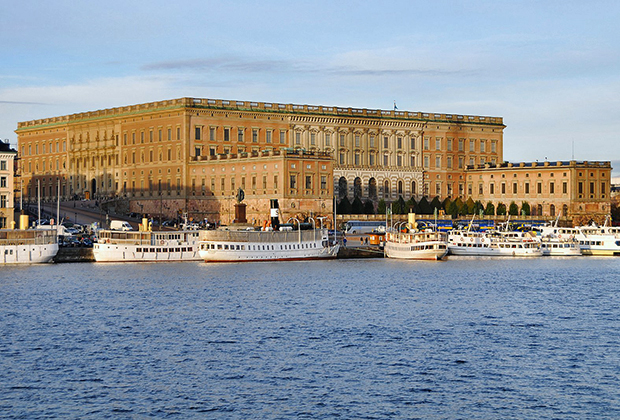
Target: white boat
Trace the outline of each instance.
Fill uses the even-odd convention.
[[[93,252],[96,262],[158,262],[199,261],[198,244],[200,231],[194,230],[172,231],[132,231],[98,230],[98,242],[93,245]]]
[[[271,218],[269,226],[265,225],[259,229],[245,223],[245,204],[241,204],[243,195],[241,191],[239,202],[235,207],[235,218],[238,222],[229,227],[223,227],[217,230],[202,231],[199,246],[200,257],[206,262],[278,261],[325,259],[336,258],[339,249],[339,245],[334,238],[330,238],[328,228],[316,228],[313,218],[311,224],[302,224],[296,219],[290,219],[297,224],[280,225],[279,218],[279,205],[277,199],[271,199]]]
[[[0,232],[0,264],[18,264],[47,263],[51,262],[56,255],[59,249],[56,230],[44,229],[30,229],[24,230],[2,229]]]
[[[540,233],[541,245],[544,256],[581,256],[582,254],[579,243],[574,234],[560,233],[561,228],[557,227],[560,216],[559,214],[554,224],[535,228]]]
[[[543,255],[540,240],[533,235],[528,233],[516,232],[499,232],[495,231],[483,232],[464,230],[456,230],[449,233],[448,238],[448,250],[450,255],[471,256],[505,256],[528,257],[538,257]]]
[[[572,240],[577,241],[582,255],[607,256],[620,256],[620,228],[607,226],[607,220],[604,226],[591,225],[576,227],[567,227],[547,226],[540,228],[541,232],[541,236],[553,236],[563,240]]]
[[[275,261],[288,260],[332,259],[337,257],[339,245],[332,242],[327,229],[291,230],[241,230],[220,229],[216,230],[203,231],[199,247],[200,257],[206,262]]]
[[[446,256],[448,251],[447,244],[447,233],[434,231],[428,230],[401,232],[397,229],[386,233],[385,253],[388,258],[401,259],[428,260],[441,260]]]

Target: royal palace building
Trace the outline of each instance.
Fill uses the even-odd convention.
[[[446,197],[466,199],[474,194],[467,168],[494,167],[503,163],[503,120],[499,117],[472,116],[415,112],[191,98],[182,98],[18,123],[17,131],[24,200],[36,200],[38,179],[43,199],[55,199],[58,182],[63,199],[76,197],[122,200],[134,211],[169,216],[182,211],[229,223],[234,198],[239,187],[245,191],[248,218],[264,219],[268,213],[269,198],[279,198],[282,213],[332,213],[334,197],[371,201],[376,205],[381,198],[389,202],[399,198]]]

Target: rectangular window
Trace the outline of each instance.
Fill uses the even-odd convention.
[[[388,138],[389,137],[385,136],[383,138],[383,148],[387,149],[388,147]]]
[[[215,141],[216,137],[216,131],[215,127],[210,127],[209,130],[209,137],[210,141]]]
[[[312,132],[310,136],[310,144],[312,145],[316,145],[316,133]]]
[[[179,127],[177,127],[177,131],[176,136],[177,134],[177,140],[181,140],[181,128]]]
[[[583,194],[583,182],[579,182],[578,185],[578,192],[579,194]]]
[[[281,130],[280,132],[279,141],[280,139],[280,144],[285,144],[286,140],[286,131]]]
[[[7,161],[3,160],[4,161],[0,161],[0,170],[7,170]]]
[[[4,177],[0,177],[0,187],[2,188],[6,188],[7,186],[7,177],[3,176]]]
[[[551,194],[555,194],[555,186],[554,182],[551,182],[549,186],[549,193]]]
[[[171,135],[172,130],[169,127],[167,130],[167,140],[170,141],[171,141],[172,138]]]
[[[344,147],[345,145],[345,136],[346,135],[342,134],[340,136],[340,146]]]
[[[513,185],[513,189],[512,193],[516,195],[518,190],[517,191],[518,186],[516,182],[514,182]]]
[[[448,156],[447,159],[447,167],[448,169],[452,169],[452,158],[453,160],[452,156]]]
[[[436,169],[440,169],[441,167],[441,156],[436,156],[436,160],[435,165]]]
[[[426,155],[424,157],[424,168],[428,169],[430,165],[429,162],[429,157],[430,156]]]
[[[323,190],[327,189],[327,177],[323,175],[321,177],[321,189]]]
[[[195,139],[197,140],[201,140],[201,127],[197,126],[195,128]]]
[[[481,140],[480,143],[480,151],[481,153],[485,153],[486,151],[486,142],[485,140]]]
[[[263,175],[262,180],[262,185],[263,183],[262,187],[264,190],[267,189],[267,175]]]
[[[502,183],[501,186],[501,194],[505,194],[506,192],[506,187],[505,183]]]
[[[402,149],[402,137],[397,137],[397,147],[398,149]]]
[[[413,150],[415,149],[415,137],[411,137],[410,140],[410,149]]]
[[[371,153],[369,156],[369,164],[370,166],[374,166],[375,164],[375,157],[374,153]]]
[[[224,141],[230,141],[230,128],[224,128]]]
[[[200,157],[201,155],[201,147],[197,146],[196,148],[195,146],[195,155],[196,157]]]
[[[5,195],[0,195],[0,208],[7,208],[7,196]]]
[[[325,133],[325,146],[331,146],[331,134],[327,133],[326,135]]]
[[[490,195],[493,195],[494,193],[494,185],[492,182],[489,186],[489,191]]]
[[[479,196],[482,196],[483,194],[483,185],[481,182],[479,185],[479,193],[478,191]]]
[[[243,142],[244,140],[244,133],[243,128],[238,128],[238,142]]]
[[[271,130],[267,130],[266,133],[266,143],[272,143],[272,132]]]
[[[400,167],[402,166],[402,155],[397,155],[397,166]]]
[[[460,152],[464,151],[464,139],[459,139],[458,142],[458,151],[460,151]]]
[[[563,182],[563,187],[562,185],[563,193],[563,194],[567,194],[567,182]]]
[[[300,132],[296,132],[295,135],[295,144],[300,145],[301,143],[301,134]]]
[[[424,140],[424,150],[429,150],[430,148],[430,139],[427,137],[425,137]]]
[[[306,175],[305,180],[305,188],[308,189],[312,189],[312,176],[310,175]]]
[[[492,141],[491,144],[491,151],[492,153],[496,153],[496,149],[497,145],[496,147],[497,142],[496,141]]]
[[[354,155],[354,162],[356,166],[359,166],[360,164],[360,154],[356,152]]]
[[[528,183],[526,183],[524,184],[525,194],[529,194],[530,192],[530,184]]]
[[[295,189],[296,187],[296,175],[290,175],[290,187],[291,189]]]
[[[369,139],[369,146],[374,148],[375,146],[375,136],[373,135],[371,135]]]
[[[278,174],[274,175],[273,180],[273,186],[276,191],[278,187],[278,175],[276,175]]]
[[[452,149],[453,139],[448,139],[447,142],[447,149],[448,151],[452,151]]]
[[[542,184],[543,183],[539,182],[537,184],[537,194],[542,194]]]
[[[459,156],[458,159],[458,169],[463,169],[463,163],[464,165],[463,158],[464,157]]]
[[[594,194],[595,189],[594,184],[595,186],[594,182],[590,182],[589,187],[589,194]]]
[[[469,150],[470,152],[474,152],[475,150],[475,141],[474,139],[470,139],[469,142]]]
[[[355,138],[355,147],[360,147],[360,135],[357,135],[356,133]]]
[[[441,150],[441,138],[436,138],[435,143],[435,149],[436,151]]]
[[[345,156],[343,152],[340,152],[339,157],[339,163],[342,165],[344,165],[345,161]]]
[[[383,157],[383,164],[384,166],[388,166],[388,156],[386,153]]]

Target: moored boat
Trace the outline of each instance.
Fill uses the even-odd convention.
[[[56,230],[44,229],[29,229],[25,230],[3,229],[0,232],[0,264],[20,264],[47,263],[51,262],[56,255],[59,249]]]
[[[96,262],[163,262],[186,261],[199,261],[198,244],[200,231],[194,230],[170,231],[129,231],[101,230],[98,233],[98,242],[93,245],[93,252]]]
[[[481,232],[465,230],[456,230],[449,233],[448,238],[448,248],[450,255],[473,256],[491,256],[538,257],[543,255],[540,241],[535,236],[528,233],[519,235],[517,234],[501,232]]]
[[[424,260],[442,260],[447,254],[447,233],[429,230],[411,231],[406,232],[394,231],[386,233],[385,253],[388,258],[401,259]]]
[[[199,255],[206,262],[278,261],[328,259],[337,258],[339,244],[330,238],[328,229],[320,228],[307,224],[303,225],[297,220],[291,225],[281,226],[279,222],[279,210],[277,200],[271,200],[271,219],[270,226],[264,226],[262,230],[243,223],[239,223],[216,230],[202,231],[199,246]],[[237,215],[236,220],[242,218]]]

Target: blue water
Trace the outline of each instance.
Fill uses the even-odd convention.
[[[620,418],[620,258],[584,258],[494,259],[454,258],[444,262],[409,262],[377,259],[313,262],[225,264],[183,263],[159,264],[71,264],[0,268],[0,418],[91,418],[352,419],[435,418],[494,419],[555,418],[559,419]]]

